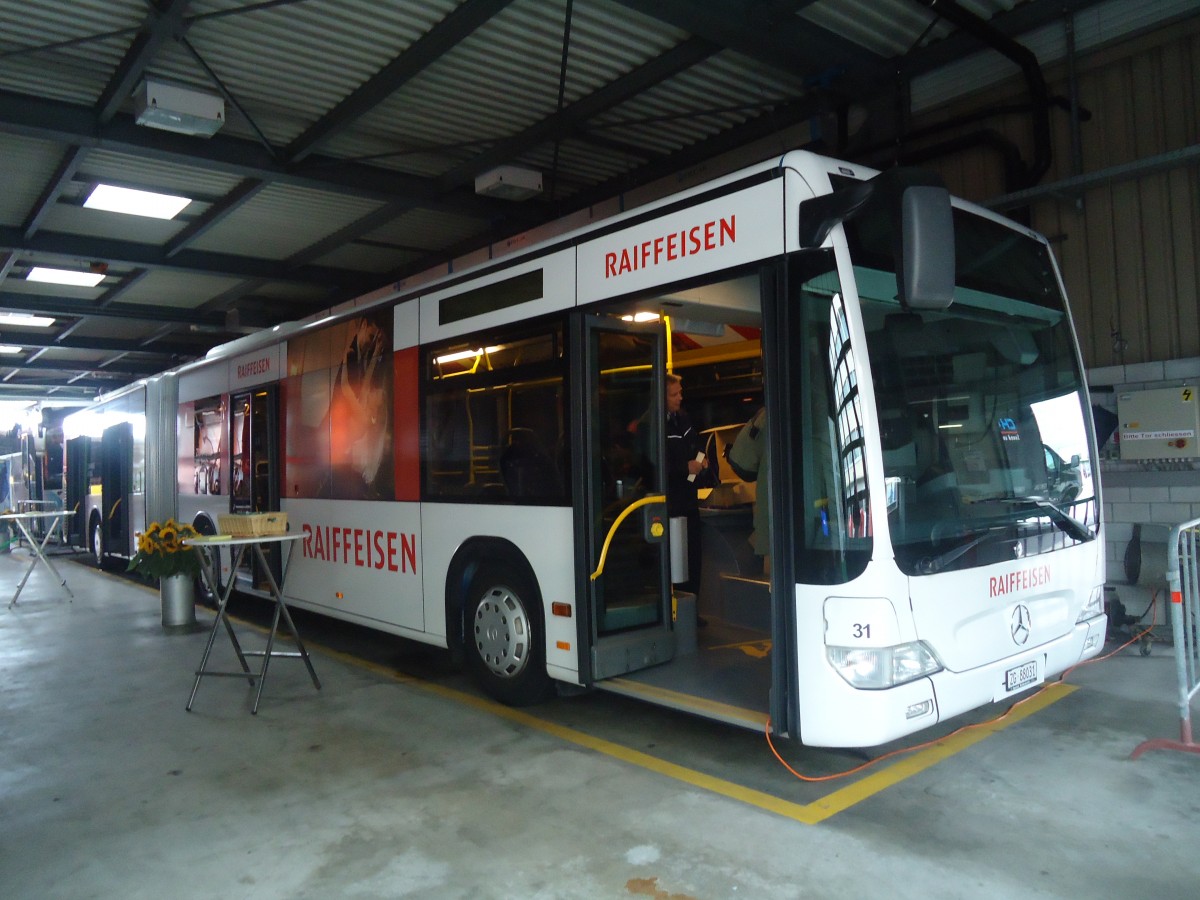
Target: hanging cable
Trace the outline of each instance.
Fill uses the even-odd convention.
[[[573,8],[573,0],[567,0],[565,15],[562,50],[560,68],[559,89],[557,107],[557,112],[561,113],[565,100],[565,85]],[[550,176],[549,200],[554,200],[556,191],[561,138],[555,138],[553,159]]]

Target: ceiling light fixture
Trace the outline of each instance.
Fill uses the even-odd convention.
[[[0,354],[7,355],[11,355],[21,353],[23,349],[22,347],[13,345],[0,345]]]
[[[40,316],[22,313],[0,312],[0,326],[48,327],[54,324],[55,319],[50,317]]]
[[[87,287],[95,287],[106,277],[103,272],[88,272],[36,266],[31,268],[26,276],[26,280],[54,284]]]
[[[172,219],[192,202],[190,198],[153,192],[120,187],[106,184],[97,184],[83,205],[88,208],[168,220]]]
[[[153,79],[147,78],[139,86],[134,95],[136,122],[141,125],[193,136],[211,137],[224,123],[224,99],[218,96]]]

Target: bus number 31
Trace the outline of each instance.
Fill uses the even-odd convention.
[[[866,638],[870,638],[871,627],[869,623],[865,624],[855,623],[852,627],[853,637],[859,639]]]

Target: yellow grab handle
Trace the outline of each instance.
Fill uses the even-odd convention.
[[[666,497],[662,494],[648,495],[636,501],[624,509],[611,526],[603,544],[597,569],[590,576],[590,580],[594,581],[602,574],[610,544],[616,530],[629,514],[640,507],[654,503],[666,503]]]

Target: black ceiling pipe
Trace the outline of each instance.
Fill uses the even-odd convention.
[[[1024,188],[1035,185],[1049,169],[1051,160],[1050,100],[1046,84],[1036,57],[1031,51],[978,16],[951,0],[916,0],[942,18],[977,38],[1018,65],[1024,74],[1030,96],[1033,119],[1033,161],[1027,165],[1023,164],[1019,181]]]

